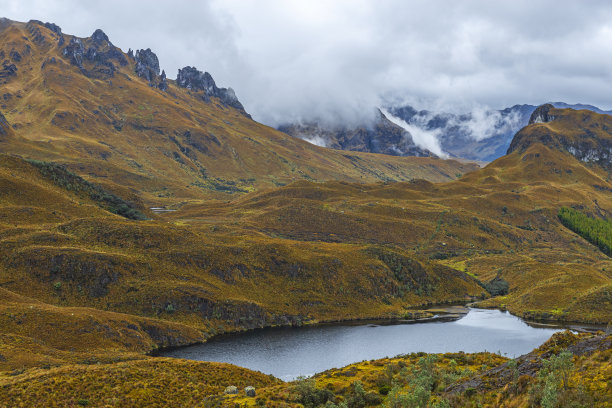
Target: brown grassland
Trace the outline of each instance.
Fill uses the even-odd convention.
[[[411,158],[338,151],[317,147],[260,124],[214,99],[209,102],[171,82],[167,93],[152,87],[133,73],[133,61],[105,80],[86,77],[62,55],[53,32],[38,25],[43,41],[33,39],[32,23],[0,23],[0,52],[18,51],[17,73],[0,84],[3,96],[1,110],[10,126],[0,136],[0,406],[210,406],[239,404],[288,406],[301,403],[295,387],[312,387],[312,383],[290,384],[239,367],[148,357],[154,349],[202,342],[214,335],[262,327],[372,318],[401,318],[429,304],[479,300],[479,306],[505,309],[523,318],[608,325],[612,319],[612,260],[593,245],[561,224],[556,215],[560,207],[572,207],[599,219],[612,217],[612,184],[609,163],[587,163],[576,158],[566,146],[581,144],[595,150],[610,149],[612,118],[586,111],[554,110],[554,121],[530,125],[520,132],[516,150],[481,169],[472,164],[432,158]],[[512,390],[509,383],[454,392],[441,378],[461,383],[484,377],[504,378],[508,362],[500,356],[482,353],[473,355],[440,355],[434,365],[438,382],[431,401],[452,400],[456,406],[526,406],[539,381],[533,368]],[[410,391],[409,373],[419,373],[418,355],[364,363],[316,375],[314,388],[334,392],[334,404],[348,399],[358,379],[375,406],[390,399],[380,391],[379,376]],[[570,384],[576,398],[601,406],[609,405],[610,337],[565,334],[566,348],[582,342],[597,344],[587,352],[576,345]],[[93,184],[139,208],[149,219],[136,221],[113,214],[105,204],[73,186]],[[258,399],[223,396],[223,389],[228,385],[258,387]],[[44,174],[28,160],[58,163],[74,174],[67,184],[64,173]],[[508,292],[494,297],[484,288],[494,279],[508,282]],[[530,357],[536,363],[560,351],[550,342]],[[164,207],[175,211],[155,214],[150,207]]]

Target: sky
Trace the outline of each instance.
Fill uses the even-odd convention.
[[[612,109],[612,7],[611,1],[515,0],[511,1],[361,0],[214,0],[157,2],[134,0],[85,1],[81,0],[0,0],[0,16],[20,21],[35,19],[58,24],[65,33],[86,37],[98,28],[103,29],[115,45],[123,49],[152,48],[169,78],[175,78],[178,68],[189,65],[211,73],[218,86],[233,88],[246,109],[258,121],[272,125],[288,122],[318,119],[333,122],[367,121],[376,106],[405,103],[423,109],[463,112],[486,108],[500,108],[525,103],[537,105],[549,101],[592,104],[604,109]]]

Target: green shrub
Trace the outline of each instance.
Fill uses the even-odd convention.
[[[304,377],[298,379],[296,386],[293,389],[299,396],[298,402],[302,404],[306,408],[315,408],[328,402],[328,401],[332,401],[335,396],[333,392],[329,390],[316,388],[314,379],[310,378],[302,378]]]
[[[509,288],[509,283],[502,278],[498,276],[489,282],[484,285],[485,289],[493,296],[499,296],[508,294]]]
[[[580,211],[570,208],[562,207],[558,213],[558,217],[563,225],[575,232],[591,243],[599,247],[601,251],[607,255],[612,257],[612,219],[599,219],[590,217]]]
[[[91,183],[66,169],[63,165],[51,162],[29,160],[29,163],[36,167],[42,176],[50,180],[55,184],[60,187],[78,194],[84,194],[94,201],[101,207],[111,212],[129,219],[138,220],[145,220],[146,216],[137,209],[130,203],[113,194],[106,191],[101,187]]]

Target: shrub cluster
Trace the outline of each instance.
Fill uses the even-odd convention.
[[[138,220],[145,220],[147,217],[130,203],[113,194],[108,192],[101,187],[91,183],[66,169],[63,165],[51,162],[29,160],[29,162],[39,170],[43,177],[47,178],[60,187],[73,192],[86,194],[103,208],[111,212],[129,219]]]
[[[597,246],[607,255],[612,257],[612,219],[598,219],[590,217],[580,211],[570,208],[562,207],[558,213],[558,217],[563,225],[575,232],[593,244]]]

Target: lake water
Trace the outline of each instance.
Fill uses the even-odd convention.
[[[468,352],[486,351],[499,353],[509,357],[515,357],[529,352],[540,345],[559,329],[531,327],[518,318],[508,313],[496,310],[470,309],[468,314],[457,321],[383,325],[372,324],[360,325],[328,325],[293,328],[274,328],[260,330],[214,339],[207,343],[164,352],[162,356],[205,361],[227,362],[275,376],[286,381],[292,380],[299,376],[309,376],[334,367],[338,368],[356,362],[417,352],[439,353],[463,351]]]

